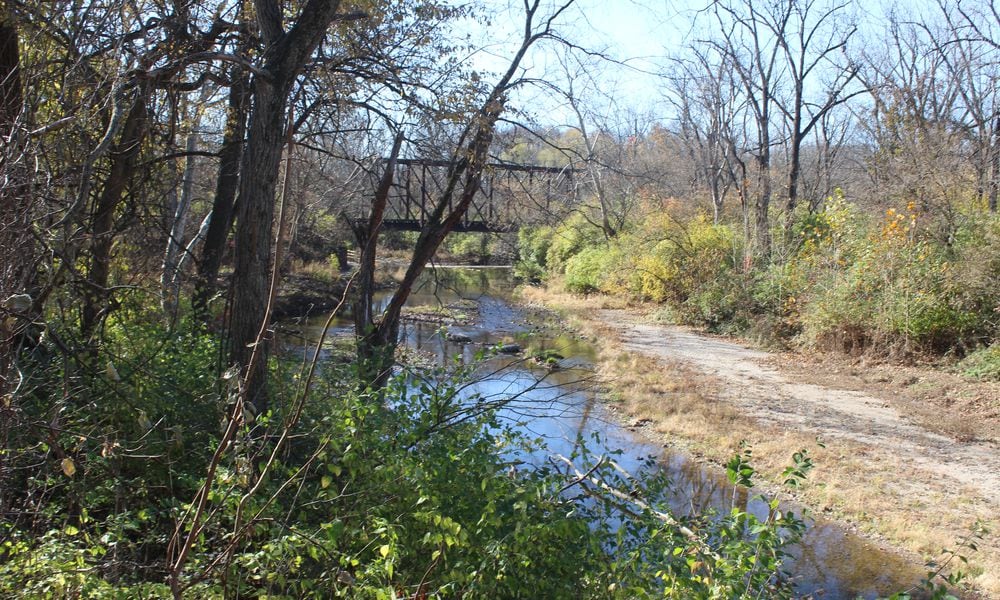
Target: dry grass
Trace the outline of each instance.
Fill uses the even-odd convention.
[[[327,261],[314,261],[308,262],[298,261],[294,261],[292,265],[292,272],[302,276],[329,284],[335,282],[340,279],[341,275],[339,269],[332,265]]]
[[[607,400],[630,420],[650,418],[654,441],[673,446],[709,463],[722,464],[737,450],[741,439],[751,443],[757,470],[766,480],[762,486],[783,497],[792,499],[879,542],[888,543],[905,552],[917,563],[937,557],[943,548],[952,548],[978,518],[989,524],[996,524],[996,501],[963,494],[910,465],[905,457],[894,454],[891,449],[843,441],[823,449],[812,436],[768,426],[741,415],[736,407],[717,396],[723,382],[681,364],[625,352],[618,341],[617,332],[594,316],[600,308],[622,308],[623,301],[602,297],[583,298],[538,288],[522,290],[524,300],[556,309],[571,327],[600,344],[599,371],[608,391]],[[969,557],[968,573],[975,586],[992,597],[1000,597],[1000,548],[995,537],[980,545],[980,551]],[[789,464],[790,454],[798,448],[808,448],[817,466],[807,483],[794,494],[781,489],[779,473]]]

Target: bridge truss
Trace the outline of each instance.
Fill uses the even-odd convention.
[[[574,175],[577,171],[567,168],[494,162],[487,165],[472,201],[462,220],[453,231],[460,232],[484,232],[499,233],[515,231],[523,224],[540,221],[539,216],[550,215],[555,209],[574,202]],[[441,195],[452,163],[444,160],[420,159],[398,159],[388,200],[382,227],[387,230],[408,231],[420,231]],[[454,203],[463,195],[463,189],[456,189],[452,197]]]

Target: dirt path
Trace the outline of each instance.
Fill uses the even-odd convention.
[[[944,478],[954,483],[946,487],[974,494],[1000,507],[1000,447],[986,443],[964,443],[930,431],[908,420],[884,399],[858,392],[793,381],[774,365],[772,355],[723,340],[706,336],[681,327],[646,324],[620,310],[601,310],[598,315],[620,335],[622,345],[626,350],[662,359],[678,361],[716,378],[725,384],[719,391],[719,397],[733,403],[742,412],[765,424],[811,432],[825,440],[845,439],[906,456],[911,465],[932,475],[934,479]]]

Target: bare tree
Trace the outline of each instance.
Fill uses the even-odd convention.
[[[960,149],[965,135],[953,118],[961,107],[962,81],[952,77],[942,53],[931,51],[927,27],[890,16],[888,33],[881,48],[871,44],[865,58],[864,78],[872,97],[871,118],[858,121],[873,141],[873,153],[869,160],[870,176],[881,197],[903,197],[918,202],[926,209],[941,209],[940,200],[956,190],[956,183],[969,166]]]
[[[568,165],[583,175],[577,178],[575,191],[580,200],[577,204],[583,217],[601,229],[606,239],[614,238],[624,226],[635,203],[635,190],[643,176],[637,170],[636,156],[638,143],[643,134],[636,119],[628,119],[618,105],[618,100],[610,94],[601,91],[601,85],[597,79],[598,60],[607,61],[605,57],[591,53],[584,58],[567,48],[559,58],[564,82],[561,90],[553,86],[566,103],[574,119],[558,137],[549,136],[549,142],[568,158]],[[599,216],[592,221],[592,212]],[[596,208],[590,203],[596,199]]]
[[[757,255],[767,258],[771,252],[769,213],[772,196],[772,137],[779,84],[783,76],[782,47],[778,40],[787,35],[789,22],[792,16],[790,3],[773,0],[738,2],[721,0],[712,3],[711,10],[720,30],[719,37],[705,41],[718,51],[723,58],[731,63],[739,80],[744,88],[755,129],[755,139],[752,146],[757,182],[754,200],[754,240]]]
[[[377,317],[366,311],[372,321],[356,323],[362,384],[379,387],[388,379],[397,345],[401,311],[415,283],[446,237],[463,218],[479,188],[498,121],[507,107],[511,92],[525,81],[519,76],[526,53],[539,41],[554,38],[554,26],[559,16],[573,4],[575,0],[566,0],[556,5],[547,16],[540,14],[542,0],[523,0],[524,20],[520,43],[505,71],[486,93],[478,107],[462,128],[450,155],[450,166],[441,192],[436,200],[420,233],[404,276],[382,312]],[[374,245],[380,225],[377,219],[371,222],[365,238]]]
[[[937,0],[938,11],[948,25],[948,37],[935,36],[929,27],[925,26],[935,49],[945,60],[952,77],[961,83],[959,87],[964,111],[958,118],[965,122],[973,148],[973,158],[976,168],[979,193],[986,196],[989,209],[996,213],[1000,188],[1000,14],[993,3],[989,3],[989,8],[959,1]]]
[[[841,23],[842,16],[849,5],[845,2],[823,3],[818,0],[784,0],[785,7],[781,14],[791,16],[779,29],[776,24],[772,30],[784,56],[787,67],[786,76],[791,87],[790,98],[776,104],[787,121],[789,140],[789,152],[787,180],[786,218],[789,223],[798,202],[800,184],[802,144],[813,129],[835,108],[867,91],[862,85],[851,86],[856,81],[860,66],[847,57],[848,43],[857,30],[855,25]],[[806,89],[822,84],[823,90],[814,101]]]
[[[706,187],[712,204],[713,222],[720,222],[726,195],[731,186],[735,185],[742,189],[744,174],[740,174],[732,158],[740,154],[745,141],[738,138],[737,119],[746,106],[731,63],[717,55],[711,47],[697,46],[690,49],[688,57],[674,59],[672,70],[664,76],[668,84],[667,97],[677,112],[679,136],[694,167],[694,184]]]
[[[832,195],[836,187],[849,187],[854,180],[853,176],[859,169],[849,169],[844,156],[845,147],[852,141],[856,127],[849,110],[845,107],[824,112],[813,129],[813,143],[809,149],[812,160],[812,177],[804,173],[802,179],[802,186],[810,203],[809,212],[815,212],[821,208],[825,199]]]

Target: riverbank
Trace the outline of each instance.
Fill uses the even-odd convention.
[[[940,558],[942,548],[964,551],[955,546],[978,520],[996,532],[1000,493],[1000,452],[998,448],[1000,385],[958,381],[932,369],[859,368],[838,357],[764,353],[727,340],[653,322],[646,310],[601,297],[582,298],[529,287],[522,292],[523,300],[559,310],[571,327],[600,342],[599,364],[612,406],[653,440],[720,465],[737,450],[741,439],[751,443],[756,469],[776,489],[780,487],[780,473],[796,449],[807,448],[817,464],[808,483],[793,494],[781,493],[880,542],[902,549],[917,563]],[[969,566],[956,562],[984,597],[1000,597],[1000,545],[991,533],[968,558]],[[904,394],[899,388],[916,388]]]

